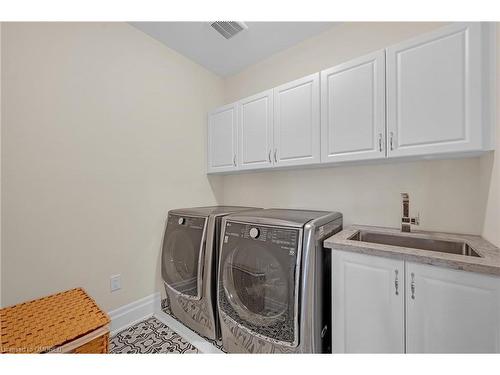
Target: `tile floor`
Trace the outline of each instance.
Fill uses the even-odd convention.
[[[167,326],[155,318],[151,317],[132,326],[118,333],[111,338],[110,343],[110,353],[114,354],[137,353],[143,354],[154,353],[180,354],[191,353],[198,353],[197,349],[172,330]]]
[[[154,317],[151,317],[132,326],[112,336],[110,342],[110,353],[115,354],[123,354],[128,353],[132,354],[165,353],[179,354],[190,353],[199,353],[198,349],[192,345],[166,325]],[[161,304],[163,312],[178,320],[171,312],[169,307],[168,300],[164,299]],[[205,338],[210,343],[223,351],[222,342]]]

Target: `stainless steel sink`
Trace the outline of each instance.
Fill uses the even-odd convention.
[[[482,257],[465,242],[459,242],[426,238],[422,238],[400,235],[390,234],[361,230],[349,238],[349,240],[395,246],[432,251],[476,257]]]

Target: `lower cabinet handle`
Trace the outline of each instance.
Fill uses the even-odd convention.
[[[276,164],[277,162],[277,147],[274,151],[274,158]]]
[[[234,154],[233,157],[233,164],[236,168],[236,154]]]
[[[415,299],[415,292],[416,286],[415,281],[415,277],[414,273],[411,273],[411,286],[410,284],[411,290],[411,298],[414,299]]]
[[[268,157],[269,163],[272,163],[271,154],[271,149],[269,149],[268,153]]]
[[[390,149],[391,151],[394,150],[393,142],[394,134],[393,132],[390,132]]]
[[[382,133],[379,133],[379,137],[378,141],[379,145],[379,151],[381,152],[383,151],[382,144]]]
[[[398,270],[395,270],[395,278],[394,282],[395,290],[395,295],[399,295],[399,285],[398,274]]]

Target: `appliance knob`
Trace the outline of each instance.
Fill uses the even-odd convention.
[[[251,228],[249,232],[251,238],[255,238],[254,239],[258,237],[260,233],[260,232],[258,228]]]
[[[179,218],[178,221],[179,226],[180,225],[184,224],[185,220],[184,218]]]

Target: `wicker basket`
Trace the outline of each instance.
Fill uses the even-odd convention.
[[[109,338],[109,317],[98,307],[93,299],[81,288],[77,288],[29,302],[23,303],[6,308],[0,310],[0,353],[44,353],[48,352],[65,353],[107,353]]]

